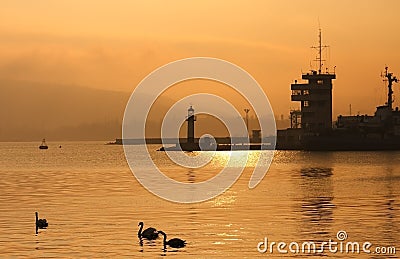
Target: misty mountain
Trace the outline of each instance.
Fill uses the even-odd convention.
[[[100,140],[113,139],[121,135],[121,123],[125,106],[130,94],[125,92],[109,91],[71,85],[38,83],[34,82],[6,80],[0,80],[0,141],[39,141],[45,137],[50,140]]]

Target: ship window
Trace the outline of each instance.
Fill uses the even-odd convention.
[[[322,85],[323,84],[323,80],[317,80],[317,84]]]
[[[301,95],[301,90],[292,90],[292,95]]]
[[[310,105],[309,101],[304,101],[303,106],[305,107],[309,107]]]
[[[309,90],[303,90],[303,95],[309,95]]]

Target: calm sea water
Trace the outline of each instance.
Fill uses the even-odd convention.
[[[250,165],[231,189],[211,200],[194,204],[179,204],[166,201],[151,194],[140,185],[131,172],[125,160],[122,146],[108,146],[100,142],[49,143],[49,150],[38,150],[38,143],[0,143],[0,255],[5,257],[56,258],[82,257],[86,258],[125,257],[184,257],[207,258],[230,257],[246,258],[273,256],[278,257],[306,257],[313,256],[382,258],[390,255],[331,253],[326,248],[324,253],[313,254],[293,253],[282,254],[276,251],[263,253],[257,252],[257,245],[267,237],[269,242],[300,243],[310,241],[321,244],[330,240],[337,241],[336,235],[339,230],[347,231],[347,241],[372,243],[371,251],[378,246],[386,247],[395,246],[400,251],[400,152],[317,152],[277,151],[270,169],[260,185],[250,191],[247,186],[252,170]],[[183,182],[198,182],[210,178],[221,170],[223,157],[229,156],[229,152],[221,152],[210,165],[200,169],[187,169],[176,166],[162,152],[152,152],[153,159],[168,176]],[[169,238],[178,237],[187,240],[187,248],[162,250],[162,239],[140,245],[137,235],[138,221],[144,221],[146,227],[152,226],[167,233]],[[49,221],[49,227],[35,235],[34,216],[35,210]],[[151,146],[152,151],[158,146]]]

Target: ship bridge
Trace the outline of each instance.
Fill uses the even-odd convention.
[[[297,79],[291,86],[292,93],[291,96],[291,100],[300,102],[300,111],[294,112],[291,113],[291,121],[301,121],[300,126],[304,132],[308,132],[318,134],[332,129],[332,90],[333,86],[332,81],[337,78],[335,72],[330,73],[327,68],[325,73],[322,72],[323,65],[322,50],[329,46],[322,45],[322,39],[321,28],[319,31],[319,45],[315,47],[311,47],[318,50],[318,54],[315,60],[318,64],[318,71],[314,70],[308,73],[302,75],[302,79],[308,81],[305,83],[297,83]],[[292,117],[296,115],[296,119]]]
[[[301,116],[301,128],[305,131],[318,132],[327,130],[332,128],[332,89],[333,87],[332,80],[336,78],[336,75],[331,73],[321,74],[316,71],[312,71],[311,73],[303,74],[301,79],[308,80],[308,82],[299,84],[296,80],[291,86],[292,93],[291,96],[291,100],[300,102],[300,111],[295,116]]]

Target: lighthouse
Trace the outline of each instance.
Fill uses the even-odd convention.
[[[191,105],[188,110],[188,115],[186,121],[188,122],[187,133],[187,143],[194,144],[194,123],[196,120],[196,118],[194,114],[194,110]]]

